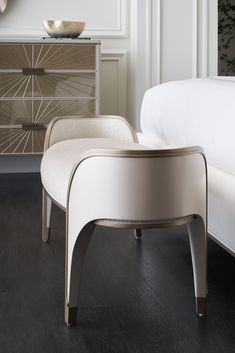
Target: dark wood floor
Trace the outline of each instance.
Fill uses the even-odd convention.
[[[80,299],[79,314],[80,324],[75,327],[67,328],[63,322],[64,280],[64,213],[57,209],[53,208],[52,237],[50,245],[42,244],[40,232],[41,188],[39,175],[33,174],[0,175],[0,343],[0,353],[130,353],[162,353],[235,353],[235,260],[210,240],[209,245],[209,281],[208,314],[206,318],[200,319],[195,315],[192,271],[188,240],[185,229],[145,231],[143,241],[136,241],[133,237],[131,231],[122,231],[97,228],[88,249],[83,275],[83,284]]]

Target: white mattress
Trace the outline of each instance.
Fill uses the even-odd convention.
[[[235,175],[235,162],[234,162],[235,150],[235,80],[224,78],[209,78],[207,79],[200,79],[171,82],[165,83],[152,88],[146,92],[143,101],[141,111],[141,127],[143,134],[140,142],[144,144],[144,138],[152,141],[148,144],[158,148],[158,143],[168,146],[179,146],[198,145],[203,147],[209,164]]]
[[[232,175],[210,165],[208,165],[208,231],[215,239],[225,247],[231,251],[235,256],[235,177]]]

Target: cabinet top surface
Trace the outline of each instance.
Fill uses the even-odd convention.
[[[33,43],[40,44],[83,44],[87,45],[92,44],[100,44],[100,40],[95,40],[88,37],[82,37],[77,39],[65,38],[53,38],[45,36],[46,37],[1,37],[0,35],[0,44],[17,44],[28,43],[35,44]]]

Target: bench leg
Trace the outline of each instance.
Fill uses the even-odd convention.
[[[197,216],[197,218],[187,225],[189,236],[191,252],[193,269],[194,281],[195,297],[196,301],[196,311],[199,316],[203,316],[206,315],[206,307],[207,285],[207,239],[206,228],[202,219],[202,218]]]
[[[76,324],[77,320],[77,316],[78,298],[81,280],[83,264],[86,252],[89,242],[90,238],[95,227],[95,224],[87,224],[79,233],[76,240],[73,249],[68,245],[69,239],[67,238],[71,236],[68,230],[66,238],[67,239],[66,252],[65,277],[65,322],[68,326]]]
[[[48,196],[44,188],[42,190],[42,239],[44,243],[45,243],[49,242],[50,238],[50,228],[51,212],[52,202],[50,198]]]

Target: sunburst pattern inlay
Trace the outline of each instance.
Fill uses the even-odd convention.
[[[0,128],[0,135],[2,139],[2,145],[0,142],[0,153],[30,153],[41,152],[43,149],[43,143],[46,127],[52,118],[56,116],[77,115],[85,115],[94,114],[95,108],[95,100],[89,100],[85,101],[71,100],[64,101],[58,100],[29,100],[25,101],[19,100],[12,100],[8,101],[0,101],[1,126],[5,128]],[[6,129],[5,126],[9,126],[14,125],[18,126],[31,123],[45,126],[45,129],[41,130],[41,129],[34,130],[29,127],[28,130],[20,128],[19,129],[13,128]],[[20,140],[22,143],[19,144]]]
[[[60,98],[67,97],[95,97],[95,74],[83,73],[72,73],[74,74],[66,73],[65,74],[59,73],[48,73],[41,75],[24,75],[20,73],[0,73],[0,98],[11,97],[23,97],[21,98],[30,97],[56,97]]]
[[[38,153],[42,152],[46,127],[52,118],[56,116],[94,114],[96,111],[96,77],[97,73],[96,66],[96,45],[71,45],[53,44],[0,44],[0,153],[5,154],[20,153]]]
[[[96,70],[96,58],[95,47],[92,45],[72,45],[50,44],[13,44],[15,45],[8,44],[0,45],[0,69],[11,69],[34,68],[32,67],[39,68],[61,70],[65,69],[70,70]]]

